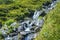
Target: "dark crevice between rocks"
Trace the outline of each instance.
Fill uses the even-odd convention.
[[[44,17],[46,14],[44,10],[40,16]]]

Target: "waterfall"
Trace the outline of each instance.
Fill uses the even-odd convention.
[[[44,17],[42,17],[40,20],[39,17],[42,14],[43,11],[45,11],[45,13],[48,13],[51,9],[55,8],[56,5],[56,0],[52,0],[52,3],[51,4],[49,4],[49,7],[48,6],[45,6],[46,8],[44,8],[43,9],[39,11],[37,10],[34,13],[33,17],[32,17],[32,21],[30,19],[29,20],[27,20],[20,23],[21,25],[19,25],[19,27],[17,28],[19,33],[20,32],[21,35],[24,35],[24,37],[21,40],[31,40],[36,37],[36,35],[37,33],[36,33],[36,30],[38,30],[38,27],[39,29],[42,28],[43,23],[44,24]],[[19,37],[17,35],[12,37],[11,37],[9,35],[5,38],[5,40],[12,40],[13,38],[14,40],[19,40],[17,39]],[[13,24],[11,24],[11,26],[15,26],[16,25],[16,22],[13,23]],[[37,26],[34,28],[34,26]],[[5,33],[4,31],[3,33]],[[33,29],[31,30],[31,29]],[[32,30],[33,30],[33,31]]]
[[[35,11],[33,16],[33,20],[34,20],[38,19],[39,15],[44,11]]]
[[[34,30],[34,31],[37,30],[39,29],[37,28],[41,28],[44,22],[44,17],[41,19],[38,18],[42,13],[44,10],[46,14],[47,13],[56,6],[56,1],[55,1],[53,2],[50,4],[49,3],[50,7],[45,8],[47,9],[43,9],[39,11],[35,10],[37,11],[34,12],[33,19],[30,24],[30,26],[28,28],[27,27],[25,31],[29,31],[30,33],[31,30],[30,29],[34,27],[31,25],[35,24],[37,26]],[[29,34],[25,36],[24,39],[25,40],[32,40],[33,39],[35,35],[33,34]],[[32,33],[33,32],[31,32],[31,33]]]

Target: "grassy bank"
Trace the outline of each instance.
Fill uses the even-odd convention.
[[[57,7],[56,5],[55,9],[54,9],[49,12],[50,13],[46,15],[45,18],[45,22],[41,31],[41,33],[40,31],[36,39],[34,40],[60,40],[60,3],[57,3]]]

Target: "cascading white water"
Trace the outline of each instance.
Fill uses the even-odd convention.
[[[39,16],[43,11],[35,11],[33,16],[33,20],[37,20]]]
[[[42,14],[43,11],[45,11],[45,13],[49,12],[52,9],[56,6],[56,1],[54,1],[50,4],[50,7],[48,7],[46,9],[42,9],[42,10],[38,11],[37,10],[34,12],[34,15],[33,14],[32,21],[30,22],[30,20],[27,21],[24,21],[24,22],[20,23],[21,25],[18,27],[18,32],[20,32],[22,35],[25,35],[25,36],[23,40],[30,40],[33,39],[35,35],[34,35],[35,33],[32,33],[31,29],[34,27],[32,25],[34,24],[35,25],[37,26],[34,30],[34,31],[37,30],[38,28],[42,27],[43,24],[44,23],[44,19],[42,18],[42,19],[37,18]],[[5,40],[11,40],[11,37],[10,37],[9,36],[5,38]],[[19,40],[17,39],[17,36],[14,37],[13,38],[16,38],[14,40]],[[21,30],[23,30],[22,32]],[[27,36],[26,34],[28,34]],[[11,25],[13,25],[11,24]],[[29,22],[30,22],[30,23]],[[16,23],[15,23],[16,24]]]
[[[42,11],[35,11],[33,16],[33,20],[30,25],[34,24],[38,26],[35,28],[35,30],[43,25],[44,21],[43,17],[42,19],[38,19],[39,15],[43,12],[43,10]],[[50,8],[48,8],[44,10],[47,13],[56,6],[56,1],[50,4]],[[31,34],[31,35],[27,35],[24,40],[30,40],[33,39],[34,34]],[[32,39],[31,36],[32,36]],[[31,27],[32,27],[32,26]],[[30,31],[30,30],[29,30]],[[33,35],[33,36],[32,35]]]

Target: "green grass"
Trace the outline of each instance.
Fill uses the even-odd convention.
[[[10,24],[16,21],[17,23],[17,21],[22,19],[27,18],[27,16],[31,13],[28,11],[34,11],[38,9],[41,9],[42,8],[42,4],[45,2],[49,1],[51,0],[0,0],[0,23],[2,23],[4,25],[6,23],[7,24],[9,29],[7,33],[9,33],[7,34],[11,33],[13,28],[9,26],[11,25]],[[4,27],[0,28],[3,29],[8,28],[3,26]],[[0,40],[2,40],[2,38],[0,38]],[[17,24],[16,26],[18,26]],[[0,35],[0,37],[1,37],[1,36]]]
[[[57,3],[57,7],[56,5],[55,9],[54,9],[49,12],[50,13],[45,16],[45,21],[42,29],[39,33],[36,39],[34,40],[60,40],[60,3]]]
[[[41,8],[43,3],[47,1],[51,1],[49,0],[0,0],[0,19],[3,23],[4,22],[7,20],[11,19],[18,20],[23,19],[23,18],[28,16],[29,14],[29,10],[34,10],[35,11],[37,9]],[[27,15],[26,16],[26,14],[27,14]]]

